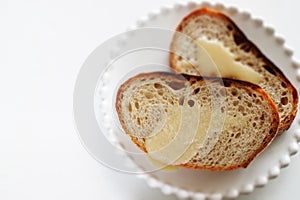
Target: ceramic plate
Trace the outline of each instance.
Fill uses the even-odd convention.
[[[113,37],[96,49],[88,58],[79,73],[74,92],[74,115],[77,128],[83,144],[92,155],[101,163],[111,168],[124,173],[133,173],[145,179],[150,186],[160,188],[164,194],[176,194],[179,198],[210,199],[234,198],[243,193],[251,193],[255,187],[266,185],[270,179],[276,178],[280,173],[280,169],[289,165],[291,156],[297,153],[300,136],[299,123],[299,113],[289,130],[275,138],[273,142],[245,169],[240,169],[232,171],[220,172],[201,171],[186,169],[180,169],[172,171],[158,170],[147,158],[130,140],[122,131],[115,113],[114,101],[117,88],[126,79],[141,72],[145,72],[162,70],[169,71],[168,50],[173,31],[184,16],[197,8],[206,7],[220,11],[228,15],[241,29],[262,51],[271,60],[279,67],[299,91],[300,86],[299,65],[292,60],[292,51],[284,47],[284,39],[276,36],[273,28],[265,27],[262,20],[253,18],[249,13],[240,11],[236,8],[224,6],[220,4],[199,3],[187,3],[164,7],[160,10],[152,12],[147,16],[138,21],[136,26],[132,27],[129,31]]]

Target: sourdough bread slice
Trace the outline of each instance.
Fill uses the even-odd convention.
[[[275,105],[267,93],[258,86],[247,82],[224,78],[204,77],[178,74],[166,72],[154,72],[141,74],[129,79],[119,87],[115,105],[119,120],[124,131],[140,149],[149,154],[156,153],[153,158],[168,165],[174,165],[197,169],[213,170],[217,171],[234,169],[247,166],[272,140],[276,135],[279,123],[279,116]],[[187,144],[187,148],[179,150],[178,155],[174,155],[178,149]],[[169,152],[163,151],[169,148]],[[192,137],[187,134],[191,133]]]
[[[291,83],[285,76],[244,34],[231,19],[222,13],[204,8],[201,8],[191,13],[183,19],[177,27],[176,31],[186,35],[195,41],[201,39],[203,39],[220,43],[232,53],[235,61],[253,70],[262,76],[262,80],[257,84],[267,92],[275,103],[280,117],[279,133],[288,129],[295,118],[298,107],[298,96],[297,91]],[[171,46],[170,63],[171,67],[177,72],[195,75],[209,76],[209,74],[205,74],[197,65],[199,57],[195,52],[197,52],[197,46],[195,43],[188,40],[181,40],[178,34],[174,34],[174,37]],[[187,67],[186,62],[194,63]],[[234,77],[228,77],[230,78],[237,79]]]

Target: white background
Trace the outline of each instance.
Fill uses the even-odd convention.
[[[7,200],[80,200],[84,199],[93,200],[105,199],[128,200],[176,199],[175,196],[164,196],[159,190],[149,188],[143,180],[138,179],[134,176],[119,173],[111,170],[101,165],[90,156],[82,146],[74,128],[72,113],[72,93],[77,74],[83,62],[91,52],[104,41],[115,35],[124,31],[138,19],[154,9],[158,9],[163,5],[176,3],[171,0],[111,0],[107,1],[93,0],[29,0],[25,1],[3,0],[0,3],[0,119],[0,200]],[[275,28],[278,35],[283,35],[286,39],[286,44],[294,50],[296,59],[300,57],[300,48],[299,25],[300,13],[298,9],[300,4],[293,0],[276,1],[270,0],[219,0],[227,5],[237,6],[241,11],[250,11],[254,17],[263,18],[267,24]],[[283,170],[278,178],[271,181],[266,187],[257,189],[250,195],[238,197],[239,200],[264,199],[280,200],[285,199],[299,199],[300,195],[299,187],[300,183],[300,155],[296,155],[292,160],[291,165]]]

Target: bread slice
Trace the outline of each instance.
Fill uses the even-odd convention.
[[[153,153],[151,149],[147,148],[147,142],[153,142],[158,134],[165,134],[157,138],[156,145],[166,148],[179,135],[175,135],[181,130],[185,138],[190,132],[197,131],[192,141],[179,140],[173,144],[171,151],[175,152],[178,146],[189,144],[190,145],[186,150],[188,155],[179,155],[173,163],[165,163],[169,165],[174,165],[197,169],[213,170],[217,171],[234,169],[247,166],[272,140],[276,135],[279,123],[279,116],[275,105],[267,93],[257,85],[247,82],[224,78],[204,77],[178,74],[167,72],[153,72],[140,74],[131,78],[121,85],[117,93],[115,105],[119,120],[123,129],[140,149],[149,154]],[[198,126],[190,127],[193,123]]]
[[[192,12],[181,21],[176,30],[181,33],[186,35],[194,40],[201,38],[205,38],[206,40],[219,42],[232,53],[233,53],[236,61],[250,68],[260,74],[264,78],[257,84],[267,92],[275,103],[279,113],[280,118],[279,133],[289,128],[296,115],[298,107],[298,96],[297,91],[291,83],[277,67],[250,41],[231,19],[222,13],[204,8],[202,8]],[[179,39],[178,34],[174,34],[174,37],[171,46],[170,65],[176,72],[196,75],[209,76],[202,72],[197,66],[198,59],[195,53],[197,50],[197,45],[193,45],[190,41],[184,41]],[[186,67],[186,61],[196,63],[192,66]]]

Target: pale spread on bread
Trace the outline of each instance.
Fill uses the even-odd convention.
[[[189,62],[185,62],[186,67],[192,67],[188,65],[193,65],[200,72],[202,76],[217,76],[236,79],[246,81],[257,84],[263,80],[263,76],[258,73],[246,65],[244,65],[239,62],[235,61],[235,54],[231,53],[229,49],[224,47],[222,43],[218,41],[213,41],[202,38],[199,38],[194,41],[197,43],[198,50],[197,48],[197,58],[198,58],[195,62],[191,61]]]
[[[200,110],[197,100],[193,100],[193,106],[187,102],[192,101],[190,99],[187,98],[182,106],[177,105],[168,114],[165,125],[158,133],[151,137],[145,139],[145,146],[147,150],[148,154],[150,158],[159,162],[166,165],[178,165],[186,163],[197,153],[198,153],[200,148],[207,137],[207,133],[208,131],[211,118],[210,117],[211,112],[210,108],[202,109]]]

